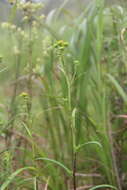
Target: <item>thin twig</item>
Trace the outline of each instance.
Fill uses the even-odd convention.
[[[73,156],[73,190],[76,190],[76,160],[77,162],[76,157],[76,151]]]

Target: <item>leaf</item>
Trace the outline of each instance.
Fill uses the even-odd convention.
[[[109,74],[107,74],[107,75],[111,82],[115,87],[120,96],[122,97],[125,103],[127,103],[127,95],[126,94],[120,85],[114,77]]]
[[[80,151],[78,150],[80,149],[87,145],[91,144],[95,144],[99,146],[101,149],[102,147],[102,145],[97,141],[89,141],[91,142],[84,143],[76,147],[76,151]]]
[[[66,5],[68,2],[68,0],[64,0],[60,7],[59,7],[57,12],[56,15],[56,19],[59,18],[60,14],[61,13],[63,9]]]
[[[48,161],[57,165],[64,169],[69,175],[72,174],[72,171],[66,167],[66,166],[59,162],[55,160],[47,158],[41,158],[43,157],[35,159],[37,160],[41,160]]]
[[[22,123],[28,134],[32,139],[32,135],[29,129],[25,123],[23,121]]]
[[[5,190],[7,187],[13,180],[18,174],[25,170],[35,170],[35,168],[33,167],[23,167],[25,168],[21,168],[17,170],[9,176],[5,182],[1,185],[0,190]]]
[[[77,109],[75,107],[72,112],[72,118],[75,119],[75,117]]]
[[[56,14],[56,9],[52,9],[54,10],[50,11],[46,18],[46,23],[49,27],[52,23],[54,18],[55,12]]]
[[[93,190],[101,188],[109,188],[117,190],[117,188],[111,185],[104,184],[102,185],[98,185],[89,189],[89,190]]]
[[[38,178],[34,177],[34,190],[37,190],[37,179]]]

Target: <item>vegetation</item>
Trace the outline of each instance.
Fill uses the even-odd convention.
[[[78,15],[65,10],[66,1],[56,10],[51,11],[47,16],[41,15],[43,8],[42,3],[22,2],[15,0],[9,0],[12,6],[10,14],[7,22],[2,22],[0,28],[0,40],[1,44],[0,53],[0,78],[1,82],[0,105],[0,138],[1,142],[0,149],[0,190],[6,190],[83,190],[87,189],[91,190],[98,189],[109,190],[107,189],[127,190],[127,146],[126,142],[127,134],[126,126],[127,120],[127,96],[126,89],[127,81],[126,77],[127,71],[127,46],[126,48],[127,19],[126,6],[118,5],[106,7],[104,0],[95,0]],[[21,17],[17,22],[17,13]]]

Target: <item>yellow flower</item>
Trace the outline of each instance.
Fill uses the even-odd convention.
[[[27,98],[29,96],[27,92],[23,92],[18,96],[20,97]]]
[[[63,49],[68,46],[68,42],[62,40],[58,40],[54,45],[55,48],[59,48],[57,47],[62,48],[63,48]]]

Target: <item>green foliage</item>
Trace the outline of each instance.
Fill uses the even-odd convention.
[[[54,10],[45,17],[40,10],[43,6],[39,3],[35,3],[29,2],[25,3],[18,1],[14,1],[8,22],[1,23],[0,32],[1,34],[0,41],[3,46],[0,51],[0,78],[1,82],[0,123],[0,135],[1,143],[0,150],[1,172],[0,179],[1,189],[12,189],[16,190],[23,189],[39,189],[60,190],[81,188],[85,186],[92,190],[97,189],[127,189],[127,183],[126,179],[127,171],[127,165],[125,161],[127,151],[126,138],[126,120],[117,116],[126,114],[127,110],[126,105],[127,100],[126,91],[126,86],[127,82],[126,75],[127,71],[126,42],[126,8],[121,6],[106,7],[104,1],[100,0],[95,0],[77,16],[72,15],[65,10],[66,1],[61,5],[59,9]],[[22,16],[18,23],[15,25],[15,18],[19,11]]]

